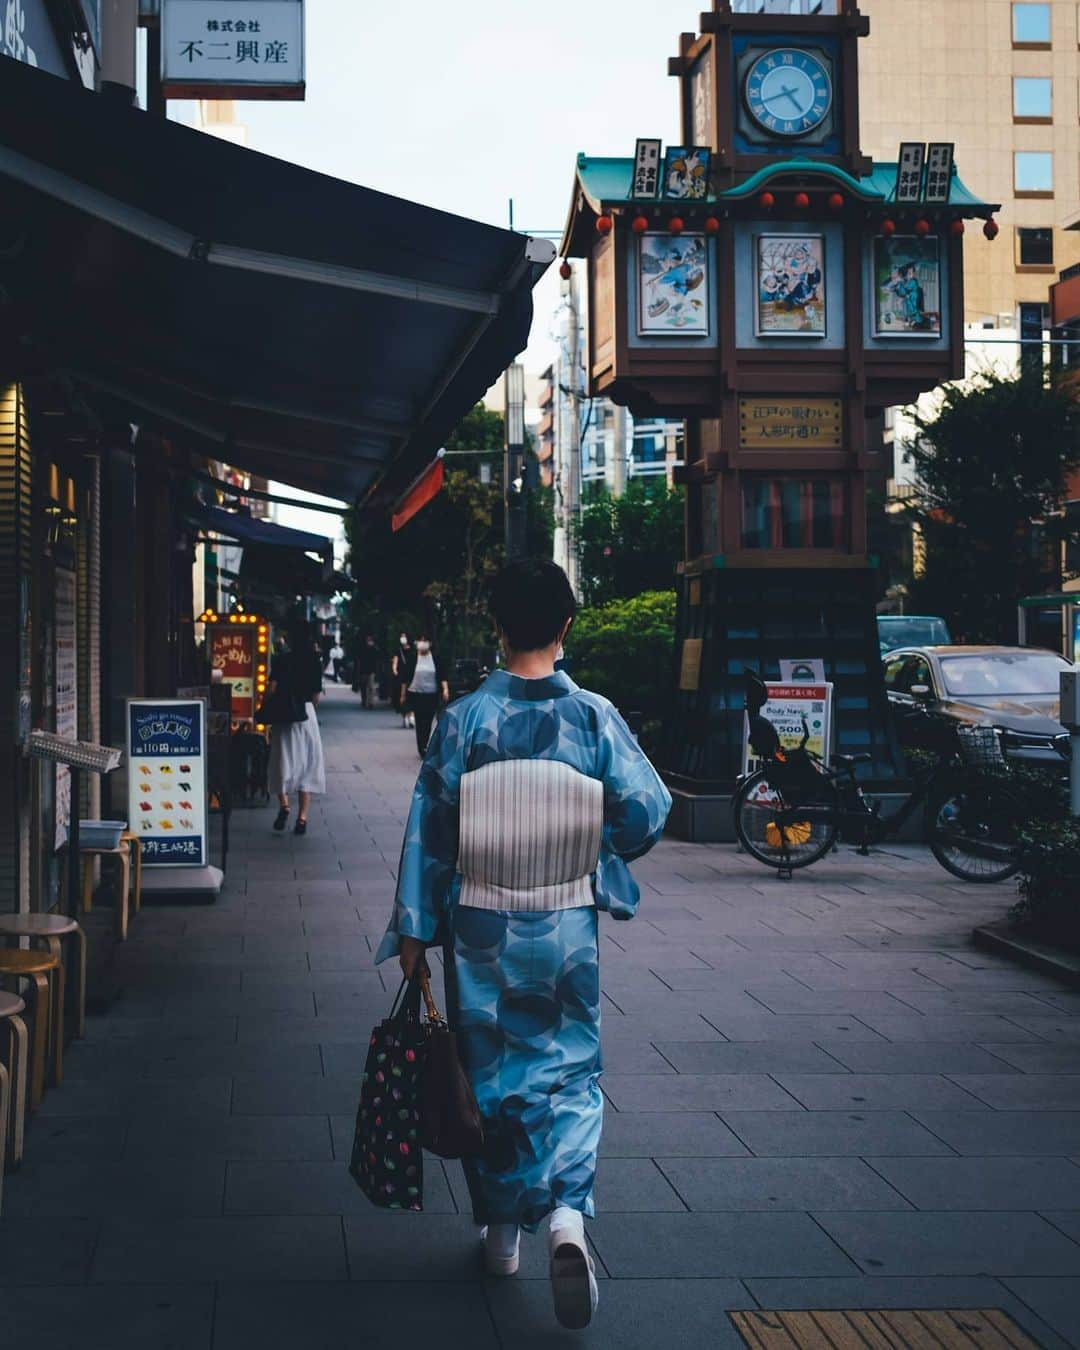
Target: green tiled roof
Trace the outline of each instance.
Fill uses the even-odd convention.
[[[775,177],[814,173],[834,180],[838,186],[867,202],[887,205],[893,203],[898,165],[894,162],[876,163],[870,174],[857,179],[836,165],[819,160],[795,158],[777,161],[758,171],[739,186],[707,198],[707,202],[734,201],[741,200],[761,190]],[[589,202],[598,211],[604,205],[629,201],[634,161],[630,158],[590,158],[580,153],[577,163],[578,178]],[[982,201],[953,174],[948,206],[983,214],[998,209],[996,205]]]

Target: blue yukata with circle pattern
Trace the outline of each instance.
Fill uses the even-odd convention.
[[[398,954],[403,935],[443,946],[448,1008],[485,1125],[484,1154],[464,1161],[476,1221],[517,1223],[532,1231],[559,1204],[593,1215],[593,1189],[602,1118],[597,909],[626,920],[636,912],[640,894],[626,864],[650,849],[662,833],[671,805],[670,795],[616,710],[602,697],[582,690],[564,673],[528,681],[500,670],[472,695],[451,705],[439,721],[420,772],[406,828],[393,915],[376,956],[376,964]],[[604,784],[604,825],[593,889],[596,905],[553,911],[502,912],[457,905],[461,878],[456,872],[460,777],[493,762],[520,758],[558,760]]]

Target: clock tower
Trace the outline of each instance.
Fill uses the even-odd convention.
[[[878,523],[867,512],[872,486],[886,478],[883,412],[963,373],[963,238],[966,220],[985,220],[988,239],[998,231],[991,212],[955,175],[950,145],[906,146],[896,163],[874,164],[859,145],[858,43],[870,27],[856,0],[714,0],[697,33],[683,34],[669,70],[680,86],[681,142],[672,148],[641,138],[631,160],[579,157],[562,252],[588,260],[587,389],[646,415],[686,418],[686,551],[679,573],[677,692],[663,763],[676,800],[675,825],[691,838],[722,837],[729,818],[726,802],[743,762],[742,669],[778,679],[781,661],[821,660],[834,694],[833,749],[869,755],[863,779],[880,787],[896,779],[897,765],[880,671],[874,608],[884,586],[873,543]]]

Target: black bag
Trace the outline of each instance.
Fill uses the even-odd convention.
[[[481,1152],[483,1145],[483,1126],[479,1109],[458,1054],[456,1035],[438,1012],[431,997],[429,978],[426,974],[420,977],[420,986],[428,1010],[427,1048],[422,1079],[421,1108],[421,1138],[424,1148],[445,1159],[456,1159]]]
[[[287,724],[307,721],[306,703],[301,697],[278,688],[265,696],[263,703],[256,713],[255,718],[257,724],[262,725]]]
[[[381,1208],[423,1210],[423,1162],[421,1140],[421,1086],[428,1041],[420,1020],[420,990],[418,982],[403,981],[389,1016],[372,1031],[363,1077],[349,1172],[373,1204]]]

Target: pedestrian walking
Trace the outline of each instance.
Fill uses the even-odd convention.
[[[290,812],[290,794],[298,794],[298,812],[293,832],[302,837],[306,832],[311,795],[325,793],[325,775],[323,750],[316,712],[322,694],[321,661],[308,624],[299,621],[290,626],[287,651],[275,657],[271,665],[268,703],[271,732],[269,783],[271,792],[278,796],[280,808],[273,825],[276,832],[285,830]]]
[[[373,635],[367,634],[357,650],[354,673],[354,691],[361,694],[363,708],[373,708],[377,701],[377,682],[382,663],[382,655]]]
[[[329,653],[331,676],[336,684],[341,682],[341,669],[345,654],[339,639],[335,638],[333,645]]]
[[[407,634],[403,631],[399,637],[398,645],[391,662],[392,705],[402,713],[402,729],[414,725],[413,713],[408,709],[404,695],[411,680],[415,668],[416,656],[415,648]]]
[[[435,730],[415,791],[405,837],[393,914],[375,962],[397,956],[407,978],[424,969],[426,946],[443,945],[447,1005],[486,1130],[484,1152],[463,1163],[489,1272],[509,1276],[518,1269],[520,1228],[534,1232],[546,1219],[556,1317],[565,1327],[583,1328],[597,1306],[597,1285],[584,1234],[584,1217],[594,1215],[593,1186],[602,1119],[597,908],[627,920],[636,910],[640,894],[626,864],[650,849],[662,833],[672,798],[613,706],[554,669],[556,653],[574,618],[575,598],[564,573],[552,562],[519,561],[506,566],[495,582],[491,605],[506,661],[476,692],[448,706]]]
[[[419,754],[422,758],[427,750],[433,721],[440,706],[449,703],[449,686],[446,673],[427,636],[419,636],[416,643],[416,657],[413,669],[413,674],[406,691],[407,706],[413,717]]]

